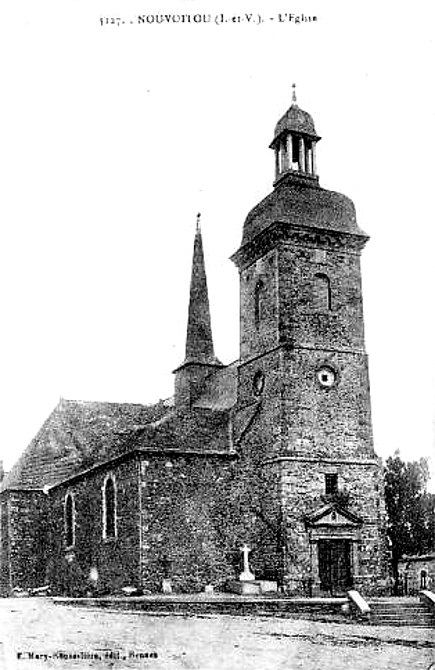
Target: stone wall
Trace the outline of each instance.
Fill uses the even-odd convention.
[[[288,342],[298,346],[364,351],[364,330],[363,307],[359,252],[335,247],[333,243],[334,236],[331,232],[331,245],[320,248],[301,244],[281,243],[278,248],[270,251],[240,272],[241,336],[240,355],[242,361],[271,349],[281,343]],[[323,300],[318,285],[319,274],[329,285],[329,305]],[[260,314],[256,316],[255,295],[260,281],[263,287],[260,303]]]
[[[262,353],[276,346],[279,341],[279,307],[278,296],[279,286],[277,268],[277,251],[271,251],[264,258],[260,258],[247,268],[240,272],[240,357],[242,361]],[[262,290],[259,299],[260,319],[256,323],[255,293],[261,281]]]
[[[163,577],[171,575],[174,590],[180,592],[201,592],[208,583],[223,590],[228,580],[237,578],[241,571],[241,547],[245,542],[252,548],[251,565],[258,577],[276,578],[281,563],[277,560],[280,544],[281,523],[278,506],[278,469],[263,470],[261,464],[264,457],[262,445],[245,439],[237,447],[237,453],[222,456],[185,454],[158,455],[152,454],[95,470],[51,490],[48,495],[41,493],[8,492],[2,496],[1,537],[4,559],[1,564],[3,591],[7,592],[10,584],[27,589],[49,584],[54,594],[75,595],[118,593],[123,586],[133,586],[160,593]],[[103,486],[108,474],[114,477],[116,492],[116,538],[103,538]],[[73,498],[74,538],[72,546],[66,546],[65,505],[67,495]]]
[[[123,586],[132,585],[153,592],[161,592],[163,578],[171,575],[174,592],[194,592],[203,590],[206,584],[211,583],[217,588],[224,588],[225,583],[240,574],[240,547],[245,541],[255,546],[257,558],[260,554],[260,543],[254,539],[255,525],[252,520],[252,505],[253,473],[235,457],[198,456],[173,454],[169,456],[150,454],[141,456],[139,480],[139,462],[131,461],[109,471],[115,476],[117,495],[117,539],[106,542],[102,536],[102,487],[109,470],[96,473],[68,486],[63,486],[50,493],[53,501],[51,534],[53,550],[48,572],[56,592],[83,595],[89,591],[94,593],[117,592]],[[72,549],[65,548],[64,529],[64,504],[67,493],[73,494],[75,511],[75,543]],[[90,578],[91,568],[97,568],[98,582],[93,583]]]
[[[364,329],[360,261],[359,254],[352,251],[340,250],[333,247],[317,248],[310,246],[282,245],[278,258],[280,321],[280,333],[282,341],[290,341],[296,345],[323,348],[364,350]],[[316,274],[328,278],[330,289],[330,308],[319,298]]]
[[[29,491],[6,491],[0,495],[1,531],[0,586],[2,595],[10,594],[14,590],[34,588],[46,585],[46,564],[49,551],[48,542],[48,534],[49,502],[46,495],[41,492]]]
[[[352,546],[354,553],[354,583],[366,593],[374,592],[387,573],[387,556],[382,467],[373,450],[367,359],[364,353],[329,352],[329,362],[337,369],[338,382],[334,387],[325,389],[319,385],[316,375],[317,366],[325,360],[323,351],[298,349],[283,346],[245,362],[239,369],[239,394],[241,403],[252,406],[257,402],[258,412],[241,446],[246,458],[245,469],[253,469],[251,481],[257,481],[258,488],[264,491],[262,505],[269,508],[269,525],[275,523],[278,529],[266,546],[256,539],[264,556],[271,556],[278,576],[282,570],[285,589],[290,593],[307,594],[306,584],[311,575],[316,545],[310,544],[304,516],[332,501],[325,494],[325,474],[337,474],[341,505],[346,504],[351,512],[362,518],[363,526]],[[255,395],[252,382],[257,371],[261,371],[265,378],[264,389],[260,396]]]
[[[141,491],[140,495],[142,515],[141,532],[141,576],[143,587],[154,592],[161,591],[162,578],[170,576],[174,591],[189,592],[201,591],[209,583],[218,587],[234,574],[232,567],[236,557],[231,554],[232,545],[231,536],[236,526],[231,527],[228,517],[227,496],[228,486],[232,476],[232,464],[227,460],[211,457],[196,457],[179,455],[163,456],[143,456],[141,463]]]
[[[337,527],[324,525],[321,530],[321,535],[324,539],[341,537],[350,539],[353,546],[352,568],[354,585],[367,595],[378,591],[380,582],[387,577],[385,521],[385,510],[381,487],[382,471],[378,460],[354,462],[328,459],[318,461],[314,459],[282,460],[282,496],[287,536],[288,563],[287,570],[289,591],[300,590],[301,580],[310,577],[314,585],[319,587],[317,552],[317,538],[305,522],[306,516],[333,502],[338,502],[339,506],[360,518],[363,525]],[[336,473],[338,477],[338,493],[330,495],[325,494],[325,474]]]
[[[282,443],[283,453],[293,451],[332,458],[351,458],[374,457],[367,358],[363,353],[342,352],[329,350],[296,348],[287,351],[282,360],[282,387],[283,409]],[[319,368],[325,365],[335,370],[336,382],[329,388],[322,387],[317,376]]]
[[[275,454],[280,453],[281,449],[283,429],[283,401],[282,350],[275,349],[270,352],[256,357],[243,364],[239,368],[239,401],[241,409],[258,404],[260,408],[254,425],[246,436],[246,442],[253,445],[252,449],[261,452],[263,459]],[[264,378],[264,386],[261,394],[256,396],[254,380],[257,373],[261,373]]]
[[[201,592],[208,583],[219,589],[224,589],[228,580],[237,578],[241,571],[241,545],[246,542],[252,549],[251,565],[258,575],[266,576],[267,552],[270,546],[270,534],[276,545],[275,526],[271,531],[268,525],[268,515],[272,514],[268,506],[268,499],[255,467],[251,444],[246,455],[240,447],[237,458],[217,457],[190,457],[184,454],[149,458],[143,455],[141,468],[142,478],[141,496],[142,516],[142,585],[152,591],[161,591],[162,578],[171,576],[173,590],[180,592]]]
[[[140,586],[139,556],[140,522],[139,507],[139,465],[138,460],[133,459],[113,467],[94,471],[75,481],[58,487],[49,494],[52,502],[51,525],[50,532],[52,549],[50,562],[47,568],[49,579],[56,593],[76,595],[113,593],[126,586]],[[108,474],[114,477],[116,493],[116,537],[105,539],[103,535],[103,485]],[[67,548],[65,542],[65,523],[64,512],[65,498],[67,494],[72,494],[74,502],[74,547]]]
[[[0,596],[6,596],[10,588],[10,573],[9,550],[9,507],[7,495],[0,495]]]

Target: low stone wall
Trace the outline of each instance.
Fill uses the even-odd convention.
[[[431,590],[435,589],[435,554],[427,554],[419,556],[405,556],[399,561],[398,566],[399,582],[398,584],[399,594],[404,595],[417,595],[420,591]]]

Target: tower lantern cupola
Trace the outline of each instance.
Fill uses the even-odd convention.
[[[316,144],[321,138],[317,135],[312,117],[298,106],[296,99],[295,84],[293,84],[292,103],[289,109],[278,122],[275,128],[274,138],[270,146],[275,152],[275,183],[279,182],[284,178],[290,177],[294,180],[308,179],[318,181],[316,163]]]

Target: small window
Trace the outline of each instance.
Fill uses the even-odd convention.
[[[256,328],[259,328],[261,322],[264,317],[264,308],[265,288],[263,280],[259,280],[256,284],[254,294],[254,312],[255,324]]]
[[[103,535],[104,539],[116,538],[116,495],[115,484],[111,475],[106,480],[103,489]]]
[[[335,473],[329,473],[325,474],[325,493],[328,495],[336,493],[338,490],[338,475]]]
[[[254,395],[259,396],[261,395],[264,389],[265,379],[264,373],[262,371],[258,370],[255,374],[253,380],[253,389]]]
[[[313,303],[315,311],[330,311],[332,307],[331,300],[331,287],[329,277],[321,273],[317,273],[314,278]]]
[[[422,570],[420,574],[420,588],[424,590],[427,588],[427,574],[426,570]]]
[[[73,497],[69,492],[65,499],[64,515],[65,533],[65,541],[66,547],[70,547],[74,546],[75,541],[74,524],[74,502]]]

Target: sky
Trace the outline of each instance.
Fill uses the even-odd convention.
[[[366,339],[369,356],[375,448],[384,459],[398,449],[405,460],[432,457],[435,443],[435,371],[434,228],[433,215],[435,124],[433,2],[376,2],[302,1],[292,5],[276,0],[266,3],[219,0],[175,0],[135,2],[1,0],[0,5],[0,167],[1,381],[0,457],[8,470],[61,398],[147,403],[172,395],[174,370],[184,357],[191,258],[197,211],[201,213],[216,354],[226,364],[238,358],[238,274],[229,257],[240,245],[243,222],[250,209],[272,189],[274,162],[270,145],[275,124],[291,103],[292,82],[297,84],[298,105],[312,114],[319,135],[318,168],[321,186],[345,193],[355,201],[359,226],[371,236],[362,259]],[[202,22],[155,22],[164,16],[203,16]],[[317,21],[288,21],[289,12],[317,17]],[[105,22],[107,16],[126,21],[118,25]]]

